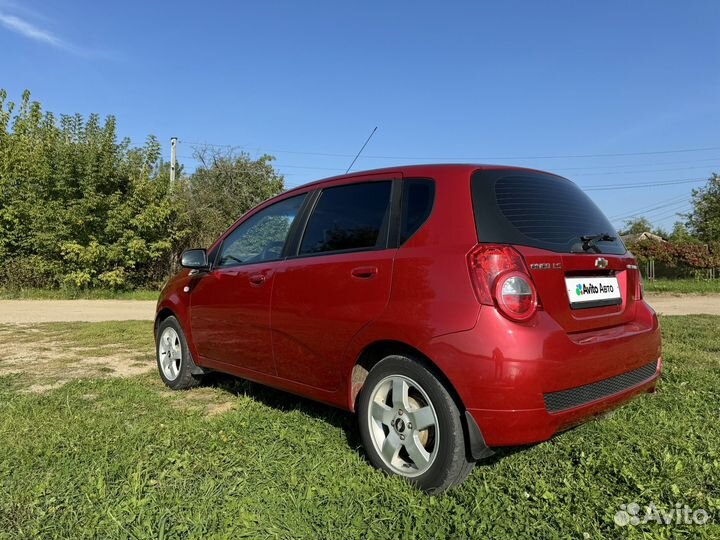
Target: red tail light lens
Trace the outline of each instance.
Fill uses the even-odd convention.
[[[509,246],[489,244],[478,244],[468,255],[468,266],[478,299],[482,304],[491,305],[496,305],[504,315],[513,320],[519,321],[526,320],[533,316],[538,306],[537,294],[522,257],[516,250]]]

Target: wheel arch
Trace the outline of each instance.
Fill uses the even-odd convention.
[[[367,345],[360,354],[351,371],[349,385],[348,407],[351,411],[356,412],[358,396],[371,369],[384,358],[393,354],[406,356],[421,364],[438,378],[447,390],[461,413],[461,420],[465,437],[466,449],[468,456],[476,461],[490,456],[495,452],[486,446],[484,438],[478,425],[465,406],[460,396],[448,377],[438,365],[427,355],[418,349],[404,342],[392,340],[379,340]]]
[[[367,345],[359,355],[351,371],[349,385],[348,407],[353,413],[356,409],[357,398],[370,370],[384,358],[390,355],[405,355],[420,363],[430,371],[445,385],[459,409],[466,410],[463,402],[450,380],[438,365],[427,355],[415,347],[404,342],[395,340],[378,340]]]
[[[178,317],[173,310],[166,306],[159,310],[155,317],[154,324],[154,334],[157,339],[157,332],[160,325],[164,320],[171,316]]]

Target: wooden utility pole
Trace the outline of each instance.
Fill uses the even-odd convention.
[[[170,141],[171,147],[170,171],[170,181],[174,183],[176,176],[176,157],[177,137],[171,137]]]

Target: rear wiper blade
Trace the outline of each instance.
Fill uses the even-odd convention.
[[[583,250],[586,251],[596,247],[596,243],[605,241],[610,242],[615,241],[617,237],[606,233],[601,233],[593,235],[582,235],[579,239],[583,242],[582,247]]]

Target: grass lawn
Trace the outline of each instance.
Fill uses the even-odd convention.
[[[442,496],[430,497],[370,467],[363,456],[352,415],[232,378],[217,376],[202,387],[181,393],[165,390],[154,370],[150,323],[142,322],[49,324],[30,326],[0,326],[0,345],[6,352],[0,364],[0,539],[73,538],[533,538],[719,538],[720,526],[720,317],[663,317],[665,372],[657,394],[643,396],[606,416],[529,448],[502,450],[499,455],[478,465],[466,483]],[[652,522],[634,527],[618,527],[612,518],[622,505],[634,502],[669,510],[679,503],[710,513],[708,525],[662,525]]]
[[[61,300],[68,299],[109,299],[132,300],[157,300],[159,295],[159,291],[151,290],[142,290],[119,291],[108,289],[90,289],[86,290],[74,289],[7,289],[0,287],[0,299],[43,299]]]
[[[680,279],[671,280],[667,279],[659,279],[652,281],[644,280],[643,284],[645,292],[658,293],[695,294],[720,294],[720,279],[710,280]]]

